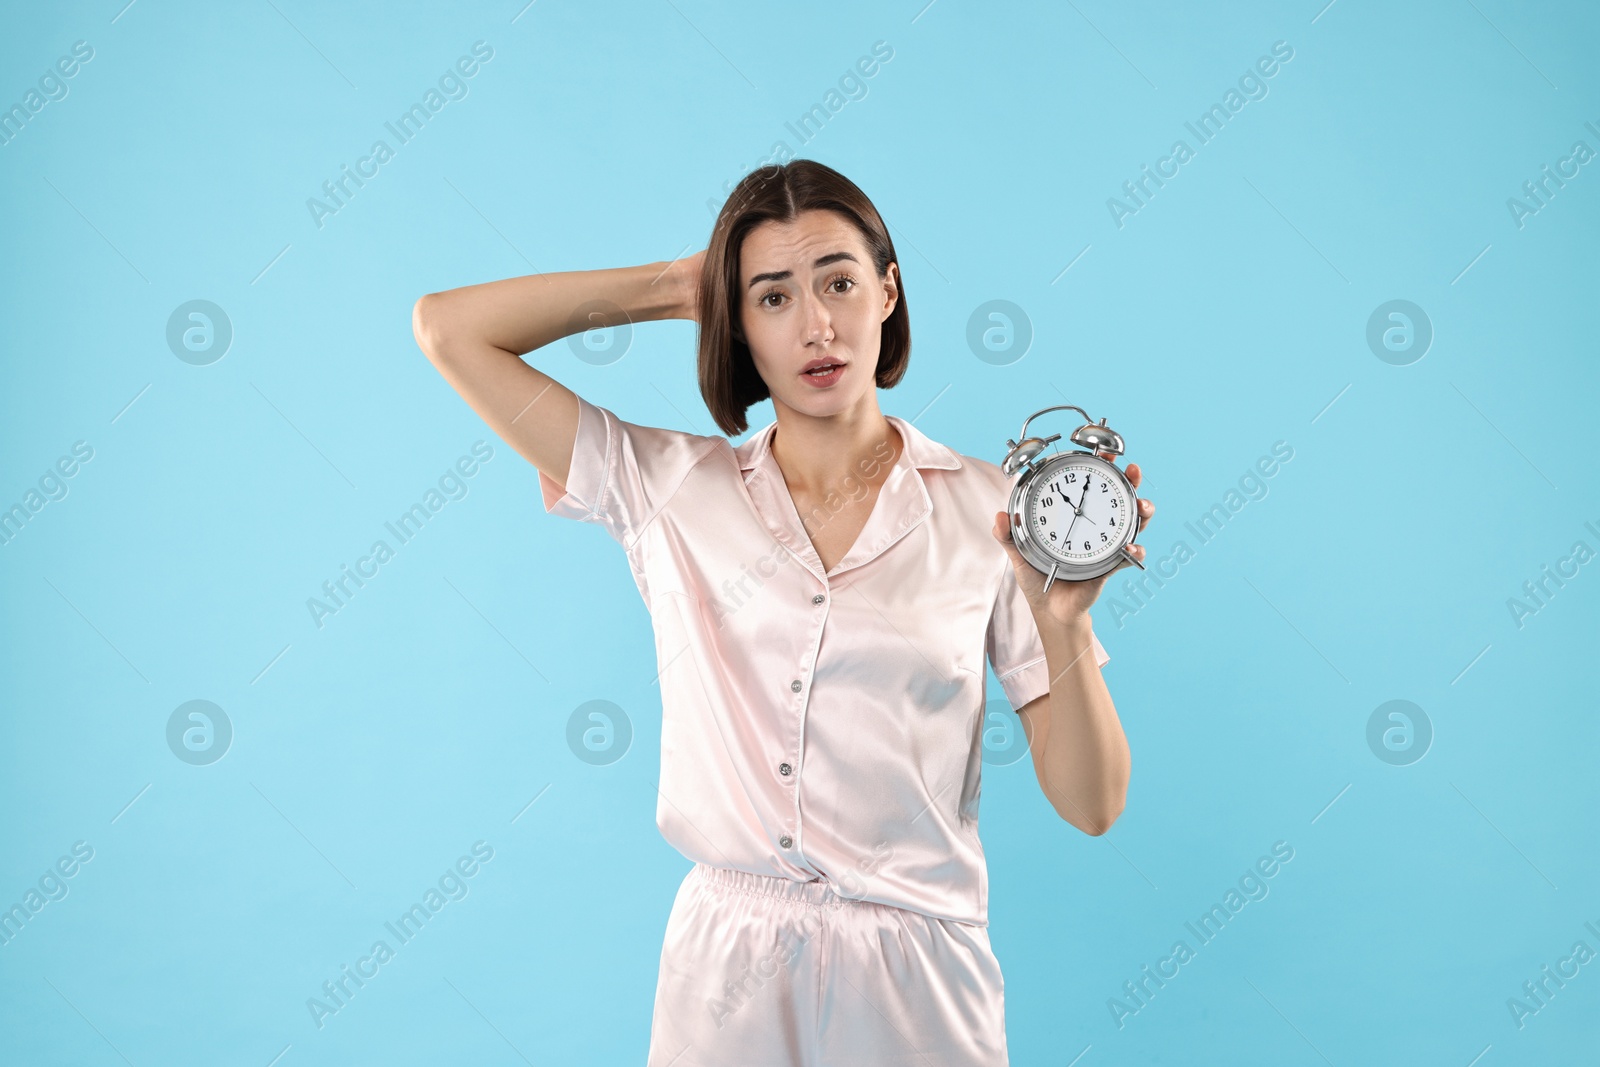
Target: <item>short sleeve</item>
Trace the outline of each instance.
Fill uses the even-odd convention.
[[[674,495],[691,469],[719,439],[625,422],[610,410],[578,397],[579,413],[569,474],[564,487],[540,470],[539,477],[543,505],[547,513],[601,525],[626,548]]]
[[[1049,692],[1050,675],[1041,639],[1032,613],[1008,560],[1005,567],[986,635],[986,649],[990,664],[1012,707],[1016,710]],[[1111,658],[1091,629],[1091,647],[1097,666],[1103,666]]]

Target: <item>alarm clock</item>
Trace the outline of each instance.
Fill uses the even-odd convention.
[[[1129,548],[1139,530],[1138,499],[1133,485],[1116,465],[1099,456],[1100,451],[1120,456],[1125,450],[1123,438],[1102,419],[1096,424],[1084,409],[1071,405],[1058,405],[1037,411],[1023,422],[1018,441],[1009,440],[1001,468],[1006,477],[1015,477],[1008,508],[1014,545],[1027,562],[1046,576],[1045,593],[1055,580],[1080,581],[1096,578],[1121,566],[1124,559],[1144,569]],[[1062,436],[1027,437],[1028,425],[1042,414],[1065,409],[1075,410],[1089,422],[1071,433],[1070,441],[1084,450],[1041,454]]]

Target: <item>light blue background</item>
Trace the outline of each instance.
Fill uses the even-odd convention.
[[[1590,562],[1519,628],[1506,603],[1581,540],[1600,552],[1595,403],[1600,163],[1591,163],[1519,228],[1506,202],[1580,140],[1600,151],[1593,5],[1471,2],[997,5],[776,5],[701,2],[318,5],[292,0],[235,5],[6,5],[0,105],[10,106],[78,39],[95,55],[0,153],[4,420],[0,508],[13,505],[79,440],[95,454],[0,553],[4,688],[0,736],[0,906],[15,902],[78,840],[95,855],[0,953],[0,1060],[31,1064],[643,1063],[662,928],[686,864],[653,827],[660,709],[649,620],[618,547],[598,529],[545,516],[534,470],[488,431],[415,347],[409,311],[422,293],[509,276],[660,261],[703,247],[725,186],[771,155],[775,140],[845,172],[873,198],[893,228],[915,333],[910,373],[880,404],[958,451],[996,461],[1027,413],[1070,400],[1121,430],[1160,510],[1143,538],[1154,562],[1184,538],[1196,555],[1139,608],[1114,580],[1094,612],[1135,768],[1126,812],[1105,838],[1088,838],[1054,816],[1025,762],[987,769],[982,822],[1015,1064],[1541,1064],[1574,1061],[1600,1039],[1600,961],[1590,963],[1519,1030],[1506,1001],[1600,926],[1596,707],[1600,563]],[[695,386],[691,323],[642,324],[624,359],[598,367],[558,342],[528,360],[631,421],[715,433]],[[305,1004],[479,839],[495,852],[452,902],[319,1031]],[[480,439],[494,456],[409,545],[319,630],[305,604]],[[305,205],[479,39],[494,58],[321,229]],[[1279,840],[1295,858],[1120,1030],[1106,1006]],[[632,717],[633,749],[609,767],[580,763],[564,741],[568,714],[590,699],[614,700]],[[167,718],[192,698],[220,704],[236,733],[220,762],[191,767],[166,747]],[[1366,346],[1367,317],[1392,298],[1425,308],[1436,336],[1420,362],[1390,366]],[[1424,759],[1392,767],[1367,747],[1367,717],[1388,699],[1415,701],[1436,733]],[[225,308],[235,339],[220,362],[193,367],[166,346],[167,317],[193,298]],[[968,316],[993,298],[1021,305],[1035,334],[1025,357],[996,367],[966,347]],[[1209,145],[1184,130],[1278,40],[1295,53]],[[785,129],[881,39],[895,54],[808,144]],[[1185,530],[1281,440],[1294,456],[1209,544]],[[1181,137],[1196,157],[1119,229],[1105,203]]]

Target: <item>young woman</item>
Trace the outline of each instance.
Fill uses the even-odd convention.
[[[665,838],[695,863],[674,899],[661,956],[648,1061],[649,1065],[1006,1064],[1002,977],[987,936],[987,874],[977,826],[986,656],[1022,724],[1042,791],[1063,819],[1090,835],[1103,834],[1124,808],[1130,753],[1099,667],[1108,660],[1087,613],[1106,580],[1045,583],[1011,544],[1007,480],[995,464],[952,452],[900,417],[881,414],[875,389],[897,385],[909,365],[910,325],[894,249],[879,213],[853,182],[815,161],[796,160],[749,174],[721,209],[707,250],[672,263],[514,278],[423,296],[414,309],[414,334],[436,368],[493,429],[538,469],[545,511],[601,525],[622,545],[655,629],[663,709],[658,824]],[[743,443],[626,422],[517,358],[592,326],[672,318],[697,321],[700,395],[729,438],[745,432],[747,407],[770,397],[776,419]]]

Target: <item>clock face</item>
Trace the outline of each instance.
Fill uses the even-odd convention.
[[[1091,564],[1104,560],[1126,542],[1133,504],[1121,480],[1108,476],[1103,465],[1082,461],[1069,460],[1053,466],[1035,480],[1026,497],[1024,517],[1033,538],[1052,557],[1068,563]]]

